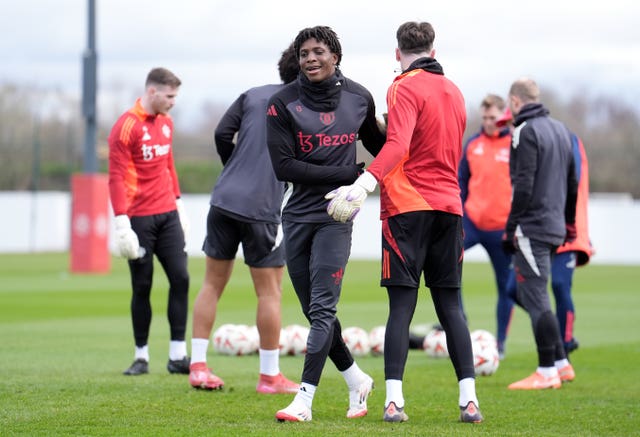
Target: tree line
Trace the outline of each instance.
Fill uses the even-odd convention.
[[[6,84],[0,88],[0,191],[27,190],[48,190],[69,191],[71,174],[82,171],[83,156],[84,124],[80,112],[80,101],[58,91]],[[586,93],[578,93],[565,100],[557,94],[543,88],[542,101],[550,110],[552,116],[562,121],[583,140],[590,164],[590,192],[630,193],[634,198],[640,198],[640,140],[640,115],[638,110],[611,95],[590,96]],[[202,106],[203,122],[186,130],[176,127],[174,138],[174,154],[182,188],[185,193],[209,193],[222,167],[213,145],[213,131],[227,106],[214,102],[207,102]],[[112,120],[99,121],[97,150],[100,172],[106,172],[108,155],[107,136],[118,114],[112,115]],[[480,128],[479,102],[467,102],[468,119],[465,140]]]

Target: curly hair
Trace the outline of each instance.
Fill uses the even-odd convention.
[[[294,47],[293,43],[284,51],[283,51],[280,59],[278,63],[278,69],[281,81],[286,84],[294,81],[297,77],[300,70],[299,64]]]
[[[304,42],[312,38],[313,38],[322,43],[325,43],[333,54],[337,55],[337,62],[336,66],[339,66],[342,58],[342,49],[337,35],[329,26],[314,26],[316,27],[306,28],[299,32],[294,41],[294,48],[297,59],[299,60],[300,56],[300,48]]]

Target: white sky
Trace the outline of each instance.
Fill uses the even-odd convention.
[[[449,77],[460,87],[471,109],[476,108],[481,98],[489,91],[505,95],[511,82],[524,74],[536,79],[540,85],[568,96],[578,93],[615,95],[640,109],[640,3],[634,0],[613,0],[593,2],[566,0],[542,0],[525,2],[501,0],[471,1],[396,0],[379,7],[374,0],[327,0],[323,1],[285,0],[97,0],[97,44],[99,64],[99,112],[120,114],[140,92],[149,68],[162,65],[175,72],[183,82],[176,109],[176,120],[179,125],[189,125],[206,100],[227,106],[248,87],[278,82],[276,63],[281,52],[302,28],[321,24],[331,26],[339,36],[343,47],[342,72],[368,88],[376,100],[378,113],[385,112],[385,94],[398,66],[394,59],[395,31],[401,23],[411,20],[432,22],[436,32],[436,57]],[[57,89],[79,95],[81,88],[81,55],[87,44],[87,0],[0,0],[0,83],[32,84]]]

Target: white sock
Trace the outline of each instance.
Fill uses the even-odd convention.
[[[385,407],[389,405],[390,402],[394,402],[397,408],[403,408],[405,401],[403,395],[402,380],[389,379],[385,380],[386,388],[386,392]]]
[[[567,358],[560,360],[554,362],[555,368],[559,370],[566,366],[567,366],[570,364]]]
[[[269,350],[259,349],[260,373],[266,375],[271,376],[275,376],[280,373],[279,366],[279,349]]]
[[[357,388],[364,379],[366,375],[359,367],[355,361],[347,370],[341,371],[341,373],[345,380],[348,386],[349,390],[353,390]]]
[[[546,377],[549,378],[549,377],[558,376],[558,372],[557,368],[554,366],[552,367],[538,367],[536,371]]]
[[[186,341],[182,340],[183,341],[170,341],[169,354],[169,360],[180,360],[187,356],[187,352]]]
[[[143,359],[148,362],[149,362],[149,352],[148,345],[145,345],[141,347],[135,347],[135,359]]]
[[[304,404],[307,408],[311,409],[313,400],[317,386],[312,385],[307,383],[301,383],[300,388],[297,393],[294,399],[294,402],[299,402]]]
[[[191,342],[192,354],[191,359],[191,363],[203,362],[206,363],[207,359],[207,350],[209,342],[208,338],[192,338]]]
[[[475,387],[475,378],[465,378],[459,381],[459,406],[465,407],[472,400],[478,408],[479,404],[477,397]]]

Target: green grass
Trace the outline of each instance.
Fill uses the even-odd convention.
[[[640,436],[640,341],[638,267],[590,266],[576,271],[573,293],[577,309],[576,332],[581,348],[571,356],[578,377],[558,391],[514,392],[505,389],[508,384],[529,374],[536,366],[535,347],[527,315],[517,309],[507,345],[507,357],[495,375],[477,379],[477,390],[486,421],[476,426],[457,422],[457,386],[450,361],[427,358],[421,351],[410,352],[405,378],[405,399],[410,422],[391,425],[380,420],[385,395],[382,357],[358,358],[358,365],[373,376],[378,388],[369,400],[370,414],[361,420],[346,420],[347,393],[345,383],[331,363],[327,364],[314,403],[314,421],[301,424],[275,423],[274,411],[287,405],[292,396],[268,396],[255,394],[258,357],[226,357],[209,352],[209,362],[227,383],[222,393],[191,390],[185,375],[169,375],[165,370],[168,348],[168,326],[166,320],[166,280],[158,267],[152,296],[154,311],[150,342],[150,374],[140,377],[123,377],[120,372],[131,363],[133,350],[129,311],[129,279],[125,261],[114,259],[110,275],[69,275],[67,254],[0,255],[0,435],[164,436],[169,435],[389,435],[588,436]],[[339,314],[344,327],[354,325],[369,329],[385,322],[387,311],[386,292],[378,286],[378,262],[351,262],[346,270]],[[490,265],[468,263],[464,272],[464,299],[471,329],[494,329],[495,293]],[[246,267],[240,261],[219,307],[217,326],[223,323],[254,324],[255,299]],[[285,278],[283,298],[283,325],[304,322],[290,284]],[[421,294],[413,323],[428,323],[436,320],[426,288]],[[204,259],[192,258],[189,266],[192,277],[191,302],[195,298],[203,277]],[[302,357],[282,357],[281,369],[294,380],[300,378]]]

